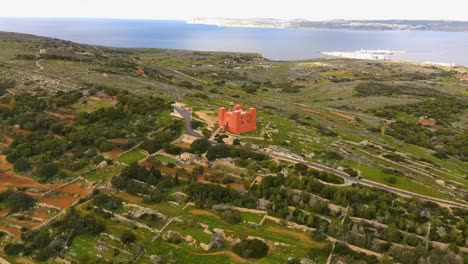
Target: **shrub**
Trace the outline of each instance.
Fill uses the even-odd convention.
[[[228,145],[224,144],[218,144],[208,148],[207,155],[207,159],[211,161],[221,158],[225,158],[230,157],[230,148]]]
[[[38,176],[44,178],[49,178],[55,175],[59,172],[57,165],[52,162],[48,162],[50,163],[46,163],[39,167],[39,168],[37,172]]]
[[[268,247],[264,242],[258,239],[253,239],[251,240],[244,240],[239,243],[235,244],[232,248],[233,252],[242,257],[248,259],[252,258],[255,259],[261,258],[265,257],[268,253],[269,248]]]
[[[24,192],[18,191],[20,192],[4,191],[0,196],[0,202],[4,201],[10,209],[11,212],[14,213],[32,208],[35,204],[36,200]]]
[[[122,233],[119,237],[120,240],[123,244],[128,245],[132,243],[136,240],[136,236],[134,235],[132,231],[128,230],[126,230],[122,232]]]
[[[191,145],[191,152],[198,154],[202,154],[206,152],[211,145],[210,141],[207,139],[196,139]]]
[[[221,218],[230,224],[236,224],[241,222],[241,217],[240,213],[236,211],[226,210],[222,212],[221,213]]]
[[[22,250],[24,246],[21,244],[17,244],[9,243],[11,244],[7,244],[4,248],[4,253],[8,256],[17,256]]]
[[[31,164],[30,163],[27,159],[22,157],[16,160],[13,165],[15,173],[16,172],[22,172],[27,171],[31,168]]]

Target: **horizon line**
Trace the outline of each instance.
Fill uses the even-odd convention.
[[[310,22],[323,22],[346,21],[397,21],[395,20],[404,21],[425,21],[458,22],[468,22],[468,20],[444,19],[412,19],[402,18],[380,19],[376,18],[372,19],[348,19],[338,18],[318,20],[314,20],[303,18],[270,18],[266,17],[244,18],[222,17],[204,17],[182,18],[150,18],[118,17],[82,17],[78,16],[74,17],[47,16],[0,16],[0,19],[98,19],[131,20],[155,20],[178,21],[187,21],[199,19],[220,19],[243,20],[280,20],[285,21],[304,20]]]

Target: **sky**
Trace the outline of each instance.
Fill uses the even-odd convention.
[[[287,19],[302,18],[312,20],[351,19],[417,19],[446,20],[463,20],[468,21],[468,0],[172,0],[20,0],[0,0],[0,17],[67,17],[90,18],[121,18],[144,19],[179,19],[202,18],[270,18]]]

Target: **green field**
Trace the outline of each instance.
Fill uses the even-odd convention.
[[[123,166],[116,165],[112,165],[110,166],[106,166],[106,167],[94,170],[84,175],[84,178],[91,181],[96,182],[101,181],[99,182],[104,182],[108,180],[112,177],[116,175],[120,172],[122,168],[121,167]]]
[[[141,160],[147,156],[140,151],[141,150],[136,149],[129,152],[127,152],[115,158],[115,160],[123,163],[128,165],[134,162],[137,162]]]
[[[430,188],[404,177],[398,175],[392,174],[387,173],[376,167],[370,167],[365,165],[347,162],[350,167],[361,172],[360,175],[362,178],[386,185],[396,188],[412,192],[419,194],[442,199],[446,199],[449,197],[447,195],[437,190]],[[392,177],[394,182],[391,182]]]
[[[165,156],[159,155],[155,155],[157,156],[152,157],[156,160],[160,161],[164,163],[176,163],[176,160],[172,158]]]
[[[116,102],[114,99],[106,98],[88,97],[75,103],[72,107],[75,111],[79,113],[86,112],[90,113],[102,108],[106,108],[114,106]]]

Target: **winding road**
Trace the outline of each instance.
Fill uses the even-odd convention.
[[[344,178],[347,182],[360,184],[379,189],[394,193],[406,197],[417,198],[424,201],[434,202],[435,203],[443,206],[463,208],[468,208],[468,205],[451,201],[436,198],[422,195],[407,191],[395,188],[385,185],[364,179],[352,177],[348,174],[342,171],[340,171],[324,165],[308,161],[302,159],[279,153],[270,149],[262,152],[269,155],[274,158],[295,163],[302,163],[312,168],[327,172]],[[184,118],[186,130],[186,134],[199,138],[205,138],[194,131],[193,131],[191,123],[191,117],[190,112],[183,108],[173,103],[172,107]]]
[[[437,203],[437,204],[452,207],[464,208],[468,208],[468,206],[464,204],[459,203],[426,196],[403,190],[391,187],[381,184],[364,179],[355,178],[346,173],[342,171],[337,170],[324,165],[312,162],[307,161],[297,158],[277,153],[273,151],[263,151],[267,154],[274,158],[291,162],[296,163],[302,163],[312,168],[324,171],[342,177],[347,181],[351,183],[355,183],[364,185],[394,193],[406,197],[417,198],[421,200]]]

